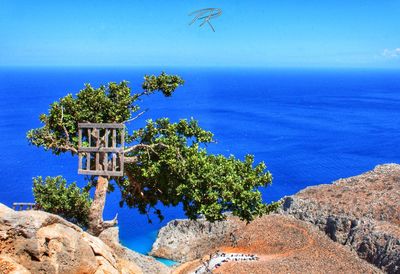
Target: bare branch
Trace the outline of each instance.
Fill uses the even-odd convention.
[[[61,124],[63,128],[64,132],[66,136],[66,140],[69,145],[69,141],[70,137],[68,132],[63,122],[63,108],[61,105]]]
[[[138,144],[130,147],[124,150],[124,153],[126,153],[142,148],[150,149],[151,150],[156,154],[158,153],[154,150],[154,147],[158,146],[167,147],[169,146],[163,143],[157,143],[153,145],[142,144]]]
[[[124,157],[124,163],[134,163],[138,162],[138,157]]]
[[[124,123],[128,123],[133,121],[137,119],[149,110],[147,109],[145,109],[145,110],[139,113],[139,114],[132,118],[124,122]]]

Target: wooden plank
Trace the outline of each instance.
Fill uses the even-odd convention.
[[[81,128],[124,128],[124,124],[114,123],[78,123],[78,127]]]
[[[123,150],[124,146],[124,141],[125,133],[125,129],[121,130],[121,147]]]
[[[96,170],[100,170],[101,169],[100,166],[100,155],[101,154],[97,153],[95,155],[96,158],[95,167]],[[100,146],[100,131],[98,128],[96,131],[96,148],[99,148]]]
[[[109,129],[105,129],[104,140],[105,147],[108,148],[109,138],[109,133],[110,133]]]
[[[100,147],[99,148],[93,147],[85,147],[80,149],[80,152],[91,152],[93,153],[98,152],[102,153],[103,152],[109,152],[107,153],[115,152],[120,153],[118,152],[123,152],[123,148],[119,147],[115,148],[109,147],[110,148]]]
[[[120,173],[121,171],[123,175],[124,167],[124,154],[123,152],[119,154],[120,158],[119,156],[120,160]]]
[[[82,148],[82,129],[79,128],[78,133],[78,139],[79,137],[78,142],[78,150],[81,146]]]
[[[91,130],[89,127],[88,132],[88,139],[89,147],[91,147]]]
[[[16,202],[12,204],[14,205],[12,206],[16,206],[19,205],[17,206],[22,205],[33,205],[34,207],[35,203],[23,202]]]
[[[116,159],[117,161],[117,157],[115,153],[113,153],[112,156],[112,171],[116,171],[117,170],[117,166],[116,166],[117,164]]]
[[[90,153],[86,153],[86,170],[90,170],[91,158],[90,160],[91,156]]]
[[[116,177],[123,176],[123,172],[121,171],[107,171],[99,170],[101,171],[90,170],[90,171],[82,169],[83,170],[78,170],[78,174],[87,175],[107,176],[114,176]]]
[[[107,171],[108,169],[108,153],[105,153],[103,159],[103,167],[104,171]]]
[[[82,153],[78,153],[78,169],[82,169]]]
[[[116,136],[117,131],[118,130],[114,129],[111,131],[113,132],[112,139],[112,147],[115,148],[117,147],[117,143]]]

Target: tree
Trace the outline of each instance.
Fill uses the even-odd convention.
[[[233,156],[212,155],[207,153],[206,145],[213,142],[213,134],[201,128],[195,120],[181,120],[173,124],[167,117],[155,120],[147,120],[144,127],[125,133],[127,146],[124,151],[124,176],[111,178],[93,176],[88,178],[89,182],[96,187],[94,198],[89,212],[89,231],[96,235],[106,228],[115,225],[116,221],[103,221],[102,217],[107,189],[118,186],[121,192],[120,206],[126,205],[131,208],[137,208],[140,213],[147,215],[150,222],[149,213],[155,213],[161,220],[163,216],[157,205],[176,206],[181,203],[187,216],[194,220],[201,215],[210,221],[225,219],[224,211],[229,211],[244,220],[249,221],[274,209],[276,204],[267,205],[262,202],[261,194],[256,188],[271,184],[272,178],[264,163],[254,164],[254,157],[248,154],[242,162]],[[145,76],[141,92],[132,94],[127,82],[113,83],[95,89],[88,84],[74,96],[70,94],[51,104],[48,114],[41,114],[40,119],[44,126],[31,130],[26,134],[30,144],[52,151],[56,155],[67,152],[77,155],[78,139],[77,127],[79,122],[104,123],[131,123],[145,112],[140,112],[139,103],[143,97],[159,92],[168,97],[185,82],[178,76],[163,73],[158,76]]]

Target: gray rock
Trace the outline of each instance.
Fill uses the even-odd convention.
[[[314,224],[322,231],[326,233],[332,240],[347,246],[356,252],[362,258],[389,273],[398,273],[400,270],[400,230],[398,226],[384,221],[378,221],[368,218],[357,218],[350,216],[332,214],[329,207],[325,207],[308,200],[299,199],[295,197],[285,197],[279,213],[293,216],[298,219]]]
[[[115,227],[104,230],[98,237],[105,243],[112,248],[112,249],[118,257],[123,259],[127,261],[133,261],[142,269],[144,273],[161,274],[166,274],[172,271],[171,269],[165,265],[159,262],[152,257],[146,256],[133,251],[121,245],[119,241],[119,231],[118,227]]]
[[[211,223],[203,219],[196,220],[198,221],[184,220],[174,220],[169,223],[159,231],[157,239],[153,245],[150,255],[164,258],[168,258],[180,262],[184,262],[200,258],[207,252],[231,241],[237,227],[236,223],[223,221]]]

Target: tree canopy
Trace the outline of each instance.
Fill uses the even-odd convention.
[[[114,186],[120,187],[121,195],[120,205],[136,208],[143,214],[155,213],[159,218],[163,218],[159,205],[176,206],[181,203],[187,216],[194,220],[201,215],[211,221],[221,220],[225,218],[224,212],[229,211],[244,220],[249,221],[274,209],[276,204],[268,205],[262,202],[261,192],[257,188],[270,185],[272,178],[263,162],[255,164],[253,155],[247,155],[244,160],[237,159],[233,156],[213,155],[206,152],[206,145],[213,142],[213,133],[201,128],[195,119],[172,122],[166,117],[154,120],[147,120],[144,126],[126,132],[126,142],[124,164],[125,176],[110,178]],[[51,151],[56,155],[67,152],[77,155],[78,143],[78,123],[86,122],[97,123],[122,123],[133,122],[145,112],[140,109],[140,101],[146,96],[159,92],[168,97],[185,82],[179,76],[163,74],[157,75],[145,76],[141,91],[133,94],[127,82],[113,83],[95,88],[88,84],[74,96],[70,93],[51,105],[48,113],[39,117],[44,126],[29,131],[26,136],[31,144]],[[88,177],[90,183],[96,185],[96,177]]]

